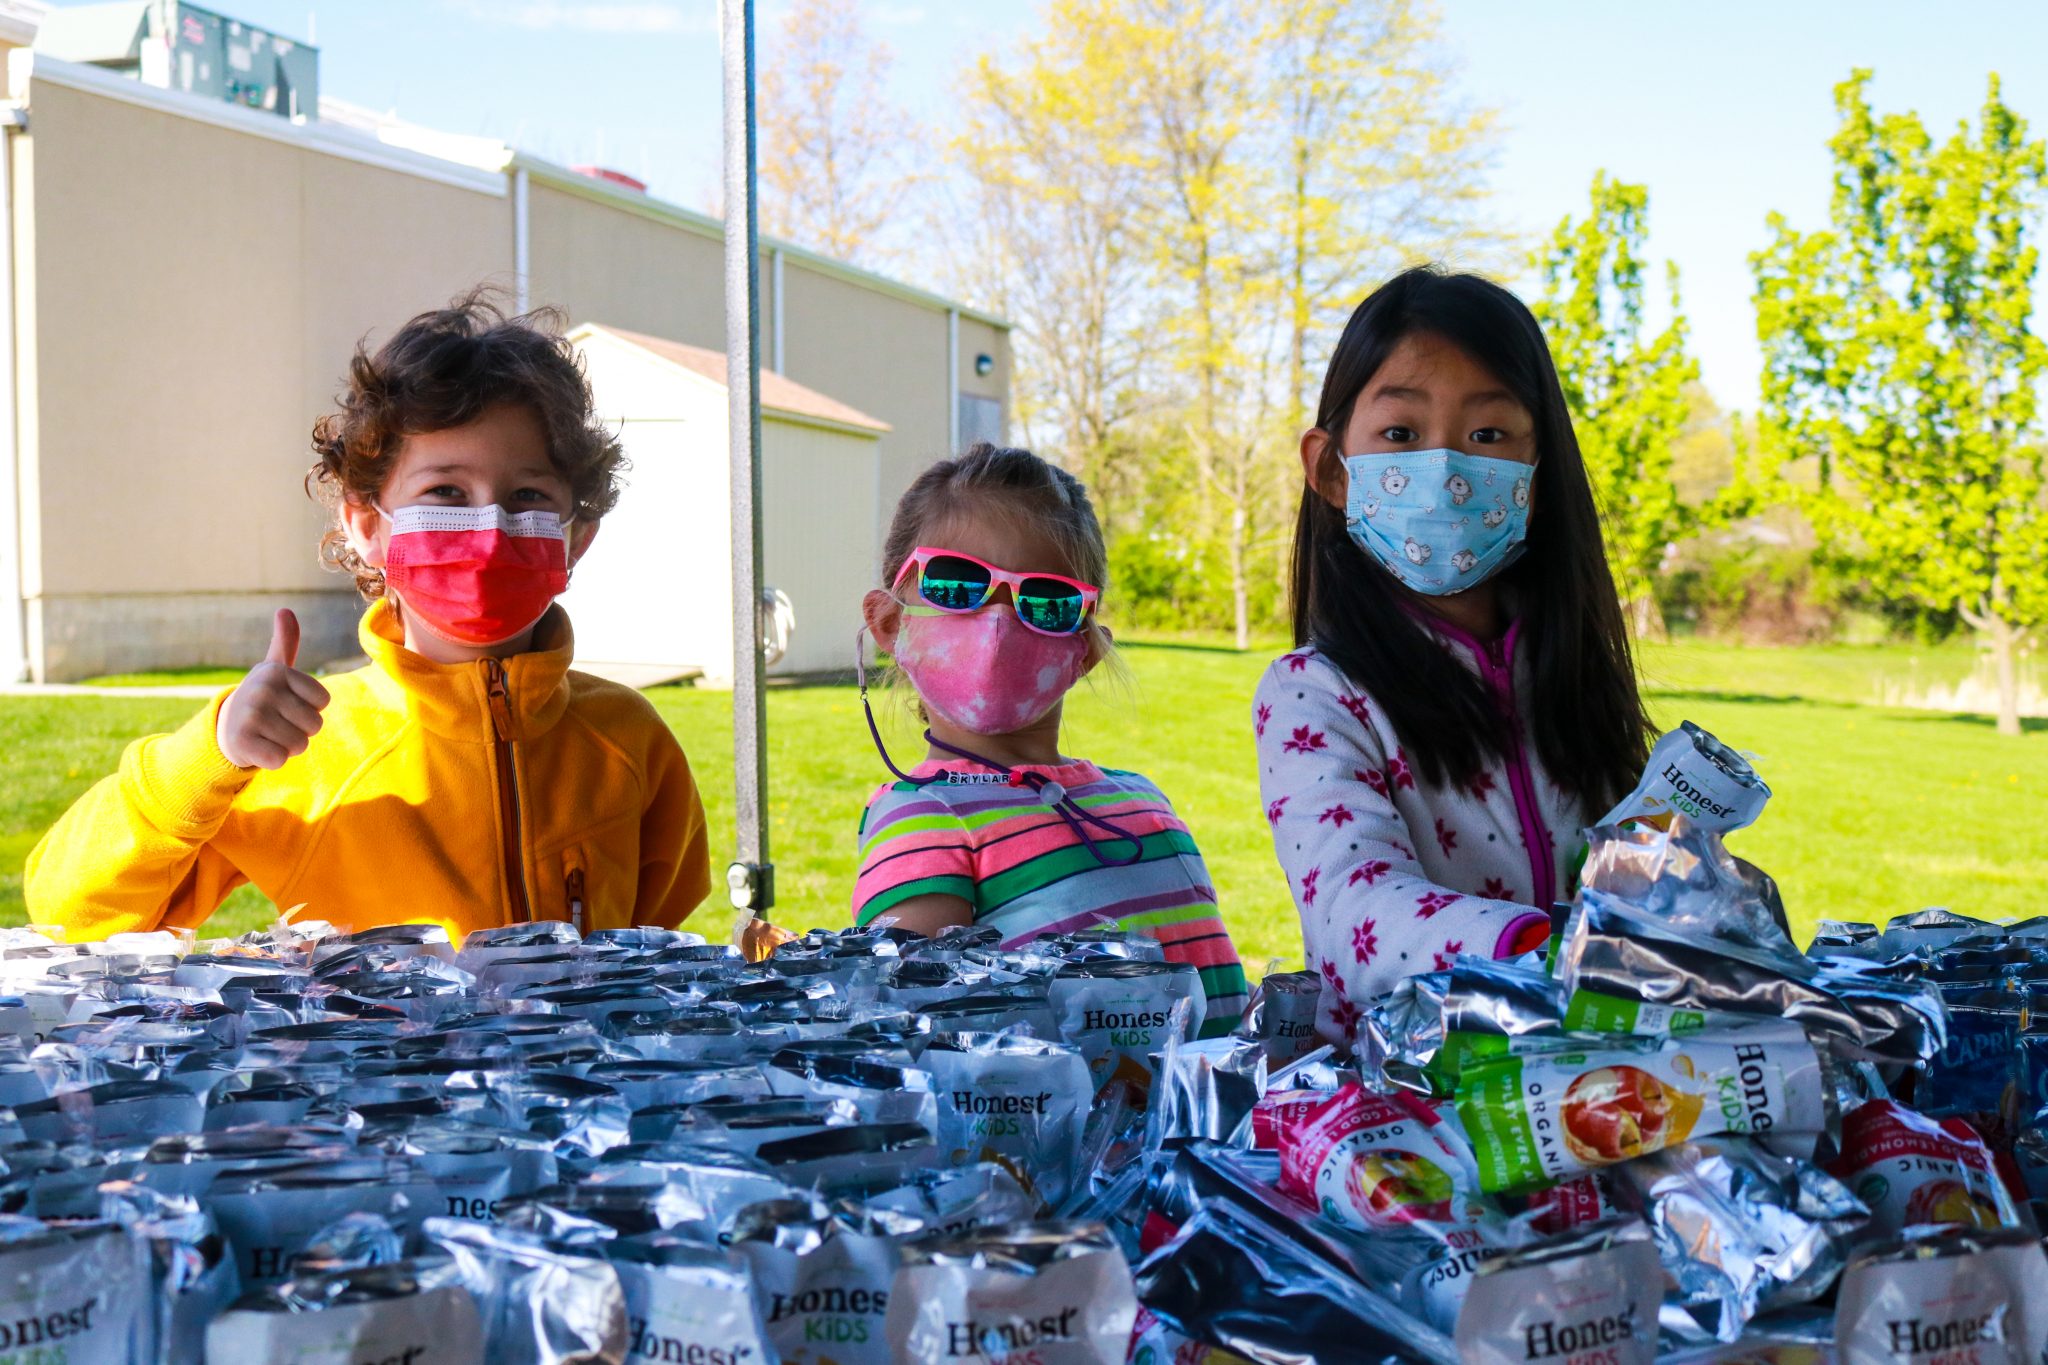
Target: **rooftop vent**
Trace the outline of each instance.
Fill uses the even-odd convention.
[[[570,168],[576,173],[601,182],[636,193],[645,194],[649,186],[644,182],[619,170],[593,165],[578,165]]]
[[[41,24],[34,47],[58,59],[96,65],[127,74],[153,86],[181,90],[292,118],[316,118],[318,106],[318,49],[180,0],[116,0],[106,3],[52,9]]]

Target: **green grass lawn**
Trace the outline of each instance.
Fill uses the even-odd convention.
[[[1776,794],[1758,826],[1735,837],[1733,847],[1778,877],[1795,920],[1808,932],[1817,918],[1877,919],[1936,903],[1987,917],[2035,915],[2048,882],[2048,724],[2034,721],[2018,740],[1997,737],[1988,719],[1867,705],[1878,676],[1908,667],[1967,672],[1968,651],[1879,648],[1759,649],[1680,643],[1645,649],[1644,670],[1658,721],[1696,720],[1757,757]],[[1248,712],[1251,689],[1270,654],[1161,643],[1127,647],[1131,689],[1084,689],[1071,705],[1068,751],[1148,773],[1172,796],[1203,846],[1247,967],[1261,973],[1270,959],[1298,965],[1299,939],[1293,908],[1273,861],[1256,791]],[[845,923],[858,813],[881,774],[851,687],[775,688],[769,699],[770,811],[783,923]],[[0,922],[21,923],[20,864],[40,832],[88,783],[111,769],[129,738],[182,721],[194,703],[154,698],[0,698],[0,749],[8,773],[0,790]],[[730,696],[687,688],[658,688],[649,694],[693,758],[709,809],[716,858],[730,845]],[[246,887],[214,918],[215,929],[238,932],[267,918],[267,903]],[[919,752],[911,728],[895,705],[880,706],[899,764]],[[705,932],[721,934],[730,919],[720,897],[695,917]]]

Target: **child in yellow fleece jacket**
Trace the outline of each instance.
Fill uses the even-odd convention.
[[[277,612],[267,659],[176,732],[142,738],[50,828],[27,861],[24,890],[32,922],[61,925],[75,938],[203,922],[233,888],[250,881],[274,901],[351,930],[395,922],[440,922],[453,933],[535,919],[569,920],[582,929],[681,922],[709,891],[705,813],[682,749],[639,693],[569,669],[574,637],[556,597],[618,495],[621,449],[593,413],[590,391],[573,352],[545,316],[508,318],[475,293],[404,325],[373,356],[358,348],[338,411],[315,425],[312,484],[337,516],[320,549],[372,601],[358,631],[369,665],[321,682],[295,668],[299,626],[290,611]]]

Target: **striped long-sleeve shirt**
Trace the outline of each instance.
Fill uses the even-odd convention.
[[[1007,947],[1049,934],[1113,923],[1160,940],[1167,958],[1196,966],[1206,994],[1205,1035],[1223,1034],[1235,1025],[1245,1004],[1246,983],[1238,955],[1219,914],[1216,891],[1200,852],[1168,800],[1150,780],[1135,773],[1105,770],[1086,762],[1018,769],[1044,775],[1085,810],[1140,838],[1144,854],[1134,865],[1120,866],[1100,863],[1041,793],[972,761],[926,762],[912,772],[917,781],[885,784],[869,799],[860,828],[861,861],[853,901],[856,922],[864,926],[910,897],[940,892],[968,900],[977,923],[997,926]],[[1129,857],[1130,844],[1119,840],[1103,845],[1112,858]],[[1090,825],[1091,837],[1108,840],[1108,832]]]

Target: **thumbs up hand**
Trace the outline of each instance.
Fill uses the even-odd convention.
[[[306,750],[310,737],[321,729],[321,713],[331,698],[320,682],[295,668],[300,632],[294,612],[282,608],[275,614],[272,638],[265,659],[252,669],[223,703],[218,714],[215,739],[223,755],[237,767],[275,769]]]

